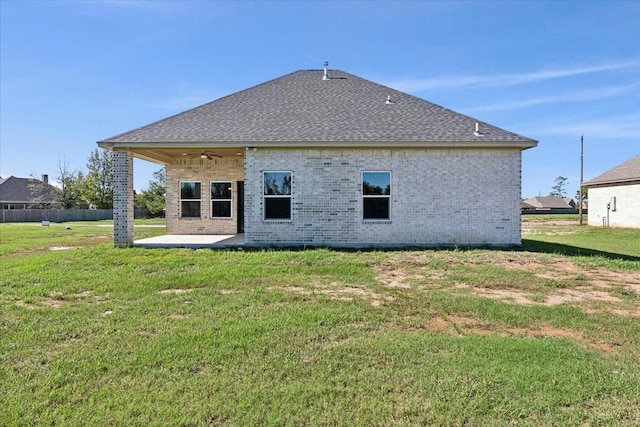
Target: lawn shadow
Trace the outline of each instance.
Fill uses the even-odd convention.
[[[535,240],[526,239],[522,239],[522,246],[518,249],[533,252],[557,254],[568,256],[598,256],[613,260],[640,261],[640,257],[629,255],[609,252],[557,243],[543,242]]]

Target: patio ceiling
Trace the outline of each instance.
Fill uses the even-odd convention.
[[[209,148],[205,146],[198,146],[196,147],[187,147],[178,149],[172,148],[148,148],[140,147],[127,149],[137,158],[159,164],[166,165],[173,164],[177,159],[192,158],[197,158],[204,150],[210,157],[236,157],[241,158],[244,154],[244,148]]]

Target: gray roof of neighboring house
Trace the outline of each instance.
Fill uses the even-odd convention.
[[[536,208],[570,209],[573,207],[567,202],[572,199],[566,199],[556,196],[540,196],[529,198],[524,200],[524,202]]]
[[[583,185],[587,186],[600,184],[619,183],[634,181],[640,181],[640,155],[637,155],[629,160],[601,174],[590,180],[586,181]]]
[[[406,142],[410,143],[431,142],[445,143],[466,142],[482,144],[487,141],[528,148],[536,145],[536,141],[496,127],[413,96],[339,70],[329,70],[330,80],[323,80],[323,70],[301,70],[277,78],[159,121],[99,142],[103,146],[133,146],[152,143],[217,143],[268,142],[335,143],[348,142],[377,143]],[[474,135],[477,121],[483,136]]]
[[[31,178],[21,178],[10,176],[0,182],[0,202],[7,203],[54,203],[56,200],[56,193],[57,189],[52,185],[46,184],[39,180]]]

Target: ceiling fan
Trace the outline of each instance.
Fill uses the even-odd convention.
[[[214,157],[217,158],[222,158],[222,156],[211,154],[210,154],[205,150],[204,150],[199,153],[182,153],[183,156],[190,156],[190,158],[194,158],[199,157],[202,159],[212,160]]]

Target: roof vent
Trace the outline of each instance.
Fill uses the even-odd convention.
[[[477,121],[475,125],[475,130],[474,134],[476,137],[480,137],[484,135],[483,134],[479,129],[479,124]]]
[[[324,73],[322,81],[323,80],[328,80],[331,78],[328,75],[328,65],[329,65],[328,61],[325,61],[323,65],[324,67]]]
[[[391,100],[391,96],[388,96],[386,102],[384,103],[388,105],[391,104],[395,104],[395,102]]]

